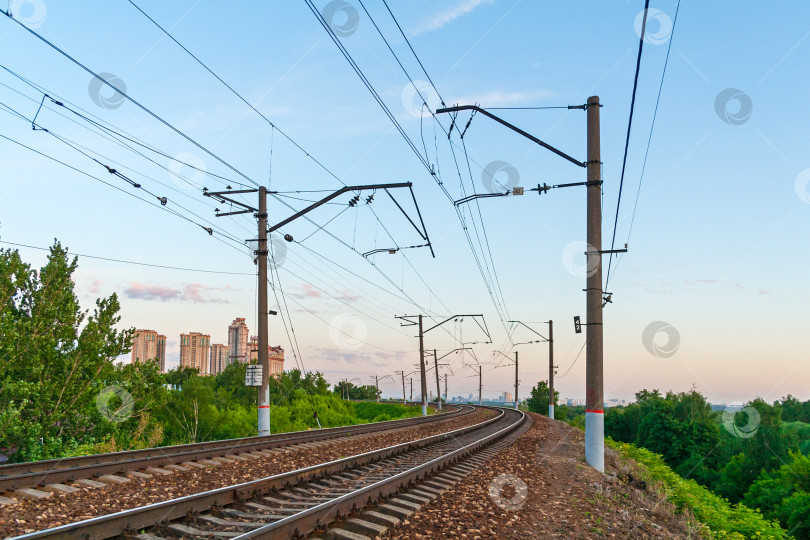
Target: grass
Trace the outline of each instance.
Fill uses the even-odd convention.
[[[606,439],[607,444],[618,451],[622,456],[633,460],[638,464],[645,481],[662,485],[669,500],[681,511],[688,510],[704,527],[703,533],[710,538],[731,539],[788,539],[793,537],[776,522],[768,520],[758,511],[741,504],[732,505],[726,500],[690,479],[684,479],[673,471],[663,460],[662,456],[630,444],[617,442]]]

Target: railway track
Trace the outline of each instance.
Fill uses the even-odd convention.
[[[261,479],[225,487],[19,536],[17,540],[68,538],[96,539],[117,538],[152,540],[175,538],[228,538],[251,539],[302,538],[313,534],[320,538],[341,538],[360,539],[377,534],[414,511],[493,453],[497,445],[503,445],[525,425],[526,414],[512,409],[497,409],[497,414],[491,419],[453,431]]]
[[[99,479],[114,483],[117,475],[141,474],[150,469],[165,467],[170,469],[184,464],[216,461],[222,459],[246,459],[261,452],[281,448],[306,447],[313,444],[409,428],[425,424],[444,421],[471,413],[474,409],[468,406],[461,406],[443,414],[351,426],[278,434],[266,436],[189,444],[24,463],[0,465],[0,502],[9,502],[15,498],[36,498],[36,493],[25,490],[65,491],[65,484],[80,480]]]

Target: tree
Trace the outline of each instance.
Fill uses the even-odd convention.
[[[526,401],[529,411],[548,416],[549,396],[549,388],[546,381],[541,380],[531,391],[531,395]],[[558,401],[559,396],[559,392],[554,391],[555,403]]]
[[[108,437],[115,431],[116,423],[104,418],[96,406],[96,399],[110,383],[119,382],[113,360],[131,349],[132,329],[117,331],[120,308],[116,294],[97,300],[92,314],[82,310],[71,278],[77,267],[77,258],[69,259],[66,250],[56,241],[50,250],[47,262],[38,272],[22,261],[17,251],[0,250],[0,412],[0,447],[18,448],[13,459],[20,460],[61,456],[67,448],[81,443],[94,442],[94,437]]]
[[[745,504],[760,509],[767,518],[779,520],[796,538],[805,539],[810,538],[810,471],[810,457],[797,452],[790,452],[790,461],[773,471],[763,471],[745,494],[744,499]]]

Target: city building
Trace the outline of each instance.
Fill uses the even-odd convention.
[[[160,338],[162,338],[162,353],[163,359],[161,362],[161,369],[162,371],[165,363],[165,336],[160,335],[154,330],[137,329],[134,333],[132,339],[131,362],[144,362],[149,360],[160,359],[161,343]]]
[[[502,398],[498,400],[506,403],[514,401],[513,400],[512,393],[510,392],[503,392],[501,397]]]
[[[187,334],[181,334],[180,339],[180,365],[184,367],[194,368],[198,369],[201,375],[205,375],[209,374],[210,362],[210,353],[211,349],[210,342],[210,335],[203,334],[196,332],[192,332]]]
[[[236,318],[229,327],[228,332],[228,363],[237,362],[246,363],[249,359],[249,331],[244,318]]]
[[[210,361],[210,367],[209,372],[211,375],[215,375],[225,370],[226,367],[229,363],[229,349],[227,345],[223,344],[211,344]]]
[[[284,349],[280,346],[272,346],[268,345],[269,372],[270,376],[278,375],[284,371]],[[251,336],[249,342],[249,346],[248,361],[252,363],[258,361],[258,336]]]
[[[159,334],[157,336],[157,349],[156,351],[159,364],[159,368],[161,372],[166,372],[166,341],[167,339],[165,335]]]

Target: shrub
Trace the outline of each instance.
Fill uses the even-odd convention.
[[[732,538],[736,539],[749,538],[786,539],[791,537],[777,522],[768,520],[758,511],[741,504],[732,505],[725,499],[713,493],[693,480],[686,480],[675,473],[664,461],[662,456],[626,443],[620,443],[607,439],[607,444],[618,450],[622,455],[637,462],[648,480],[657,480],[664,486],[668,499],[680,510],[688,509],[697,520],[706,526],[706,534],[712,538]]]

